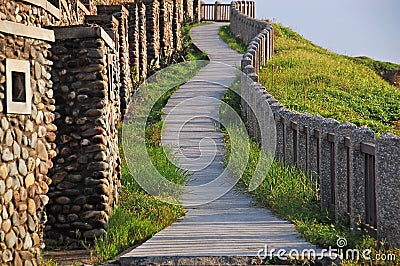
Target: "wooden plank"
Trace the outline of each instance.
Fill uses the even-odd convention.
[[[1,20],[0,23],[0,32],[8,33],[9,34],[13,34],[30,38],[53,42],[55,41],[55,38],[54,31],[33,26],[27,26],[23,24],[18,23],[9,21]]]
[[[218,36],[219,23],[193,28],[191,34],[195,44],[211,58],[211,62],[194,77],[192,82],[188,82],[172,95],[165,108],[164,129],[162,140],[162,145],[172,147],[173,153],[180,154],[178,164],[193,173],[188,182],[192,186],[205,186],[189,190],[183,197],[184,204],[205,200],[219,191],[228,191],[225,195],[205,205],[186,207],[187,213],[182,219],[157,234],[148,241],[121,257],[120,261],[122,265],[144,265],[148,264],[167,265],[173,264],[180,265],[226,265],[230,264],[241,265],[248,265],[247,258],[257,257],[257,252],[267,245],[272,248],[284,248],[288,250],[295,248],[299,250],[314,248],[318,252],[317,248],[299,237],[293,224],[282,220],[273,215],[269,210],[254,205],[250,196],[228,188],[232,177],[228,174],[219,182],[209,185],[212,180],[223,172],[224,151],[223,134],[214,126],[214,122],[206,116],[207,112],[211,114],[219,114],[220,102],[226,91],[226,85],[215,82],[224,78],[223,82],[228,86],[236,80],[236,70],[240,65],[241,55],[231,50]],[[201,139],[211,139],[214,145],[203,145],[201,154],[198,146]],[[197,169],[203,163],[211,159],[209,167]],[[217,63],[220,59],[230,67]],[[209,153],[215,144],[215,154]],[[204,90],[199,90],[200,86],[204,86]],[[210,82],[214,85],[209,86]],[[198,97],[207,97],[202,99]]]
[[[368,142],[364,142],[362,143],[361,144],[361,152],[365,154],[372,155],[370,156],[375,156],[375,144]]]

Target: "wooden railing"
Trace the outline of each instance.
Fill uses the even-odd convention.
[[[206,21],[225,22],[229,22],[230,20],[230,12],[231,4],[221,4],[218,2],[214,3],[216,4],[202,4],[201,7],[201,21]]]

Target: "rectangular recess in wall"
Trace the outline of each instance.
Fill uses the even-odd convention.
[[[22,114],[31,114],[32,96],[32,92],[30,78],[30,65],[29,61],[25,60],[8,59],[7,57],[6,62],[6,107],[7,113]]]

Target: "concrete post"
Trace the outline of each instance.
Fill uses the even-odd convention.
[[[308,160],[307,160],[309,164],[308,167],[309,173],[312,177],[314,183],[317,184],[319,183],[320,158],[319,149],[320,151],[319,140],[319,135],[316,131],[320,130],[321,125],[323,118],[323,117],[313,115],[308,122],[308,130],[307,134],[308,138]]]
[[[399,195],[400,187],[400,181],[399,177],[400,169],[400,138],[391,134],[386,134],[377,139],[376,152],[376,184],[377,206],[378,239],[385,239],[392,246],[399,248],[400,246],[400,211],[400,199]]]
[[[335,130],[339,124],[339,122],[333,119],[324,119],[321,124],[320,137],[319,136],[320,142],[320,189],[321,207],[328,208],[334,212],[335,195],[334,191],[335,177],[335,146],[334,139],[330,138],[329,134],[335,133]]]
[[[349,203],[349,176],[350,164],[349,159],[350,151],[350,147],[347,147],[346,142],[346,138],[350,139],[350,133],[357,127],[353,124],[348,122],[344,122],[337,127],[335,131],[335,197],[335,218],[337,222],[342,218],[349,213],[350,208]]]
[[[305,113],[298,116],[298,160],[297,165],[299,169],[305,172],[309,171],[308,170],[308,145],[309,147],[308,138],[309,140],[308,131],[308,120],[312,117],[309,113]]]
[[[360,223],[364,223],[366,219],[365,214],[365,155],[361,151],[360,144],[363,142],[374,142],[374,132],[366,127],[362,127],[356,129],[351,132],[350,143],[350,210],[350,223],[353,228],[357,226]]]

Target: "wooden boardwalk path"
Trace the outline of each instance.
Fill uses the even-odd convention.
[[[235,80],[235,69],[215,62],[220,62],[235,67],[239,67],[241,55],[230,49],[218,36],[218,29],[222,24],[216,23],[193,28],[191,35],[196,45],[209,55],[211,62],[191,81],[181,87],[170,99],[165,109],[165,130],[161,144],[171,147],[177,153],[181,167],[190,170],[193,174],[189,182],[192,187],[182,198],[188,212],[185,217],[157,234],[145,243],[120,258],[121,265],[206,265],[225,264],[238,265],[247,264],[266,244],[271,249],[283,248],[288,251],[293,248],[301,250],[315,247],[301,239],[291,223],[276,218],[269,210],[254,206],[250,197],[233,190],[231,178],[225,173],[216,181],[208,183],[224,172],[223,161],[224,151],[223,134],[218,130],[216,121],[210,117],[218,118],[220,102],[228,86]],[[230,191],[221,197],[218,196],[228,190]]]

